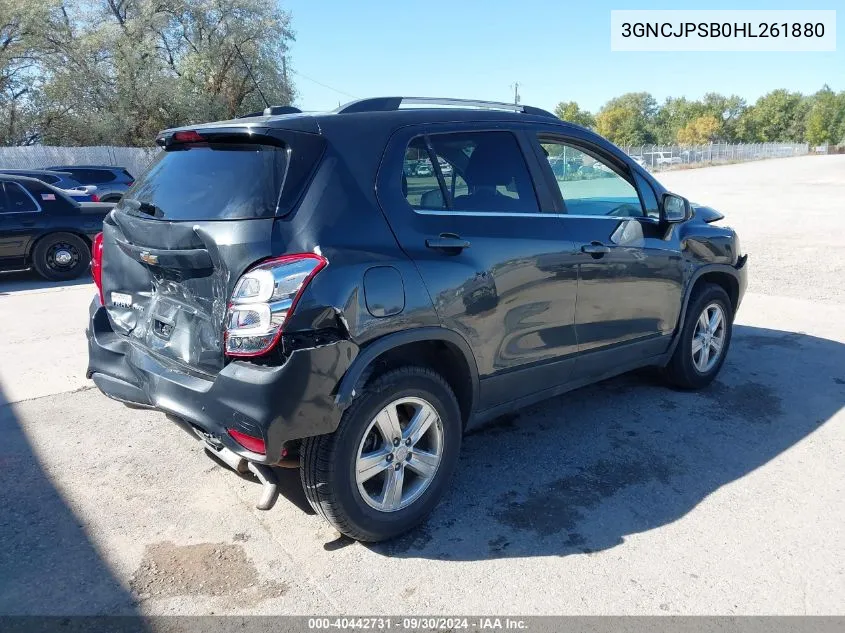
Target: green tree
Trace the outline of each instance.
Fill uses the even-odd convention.
[[[17,145],[34,143],[38,138],[35,121],[36,111],[34,103],[39,87],[39,59],[42,52],[44,30],[55,4],[52,0],[0,0],[0,145]]]
[[[828,143],[836,144],[845,140],[845,93],[836,94],[826,85],[811,98],[811,104],[806,123],[806,140],[813,145],[818,145]]]
[[[779,89],[771,92],[759,98],[753,107],[749,109],[741,119],[739,128],[741,140],[748,142],[775,142],[794,141],[799,142],[804,140],[804,123],[809,107],[809,103],[800,93]]]
[[[595,119],[591,113],[585,110],[581,110],[575,101],[561,102],[556,106],[554,112],[555,115],[562,120],[577,124],[587,128],[593,128],[595,125]]]
[[[648,93],[628,93],[607,102],[596,116],[596,128],[599,133],[618,145],[624,146],[648,144],[656,142],[655,125],[655,120],[658,110],[657,101]]]
[[[683,97],[677,98],[668,97],[655,116],[655,130],[657,143],[670,144],[675,142],[680,130],[705,113],[705,108],[702,103],[689,100]]]
[[[272,104],[290,104],[296,95],[286,69],[286,56],[292,37],[289,14],[282,10],[277,0],[85,0],[27,0],[26,7],[46,5],[37,22],[41,27],[34,36],[39,49],[32,57],[30,89],[25,102],[35,114],[32,124],[35,139],[52,144],[101,144],[150,145],[160,129],[192,122],[228,118],[265,107],[240,57],[239,49]],[[0,0],[10,5],[21,5],[20,0]],[[0,3],[0,16],[7,9]]]
[[[713,142],[719,139],[724,121],[712,114],[706,114],[695,119],[679,130],[676,139],[679,144],[684,145],[698,145]]]
[[[719,140],[723,140],[732,143],[737,141],[737,128],[739,120],[748,107],[744,99],[736,95],[732,95],[727,97],[717,93],[706,93],[701,101],[705,112],[713,115],[721,121],[721,126]]]

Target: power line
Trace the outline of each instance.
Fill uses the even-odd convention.
[[[310,77],[296,70],[287,69],[292,73],[312,82],[325,88],[354,99],[357,99],[358,97],[342,90],[337,89]]]

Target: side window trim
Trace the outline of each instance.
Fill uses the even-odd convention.
[[[432,166],[432,170],[436,177],[440,188],[446,210],[453,210],[453,205],[452,196],[446,184],[439,161],[428,134],[424,134],[424,139],[430,162]]]
[[[610,168],[633,187],[637,194],[643,215],[640,219],[654,219],[647,215],[647,209],[640,189],[637,185],[636,180],[627,165],[614,156],[600,148],[582,139],[547,131],[541,131],[535,135],[535,150],[539,156],[543,158],[542,162],[547,180],[552,191],[556,191],[561,206],[563,217],[603,217],[605,216],[580,215],[568,214],[566,210],[566,204],[548,160],[543,151],[542,145],[543,141],[568,145],[589,155],[601,158],[603,163],[608,162]]]
[[[13,186],[23,191],[28,198],[32,201],[35,206],[35,210],[19,211],[8,211],[4,212],[4,215],[36,213],[42,212],[42,208],[34,196],[23,186],[16,182],[4,181],[5,187]],[[11,208],[11,199],[7,191],[5,195],[6,202],[8,207]]]

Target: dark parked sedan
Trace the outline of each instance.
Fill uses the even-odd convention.
[[[97,187],[97,193],[101,202],[118,202],[127,189],[134,183],[134,178],[124,167],[85,165],[50,166],[50,170],[67,172],[82,185],[93,185]]]
[[[114,207],[112,203],[77,202],[53,186],[32,178],[0,174],[0,270],[15,270],[33,267],[43,277],[53,280],[66,280],[76,278],[87,270],[91,257],[91,243],[94,236],[101,230],[104,217]]]

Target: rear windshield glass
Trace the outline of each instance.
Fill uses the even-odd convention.
[[[285,148],[267,145],[221,143],[215,144],[192,145],[161,152],[147,172],[137,180],[125,197],[138,202],[155,206],[155,218],[170,220],[220,220],[270,217],[275,215],[288,161]],[[133,212],[126,204],[120,204],[124,211]]]

